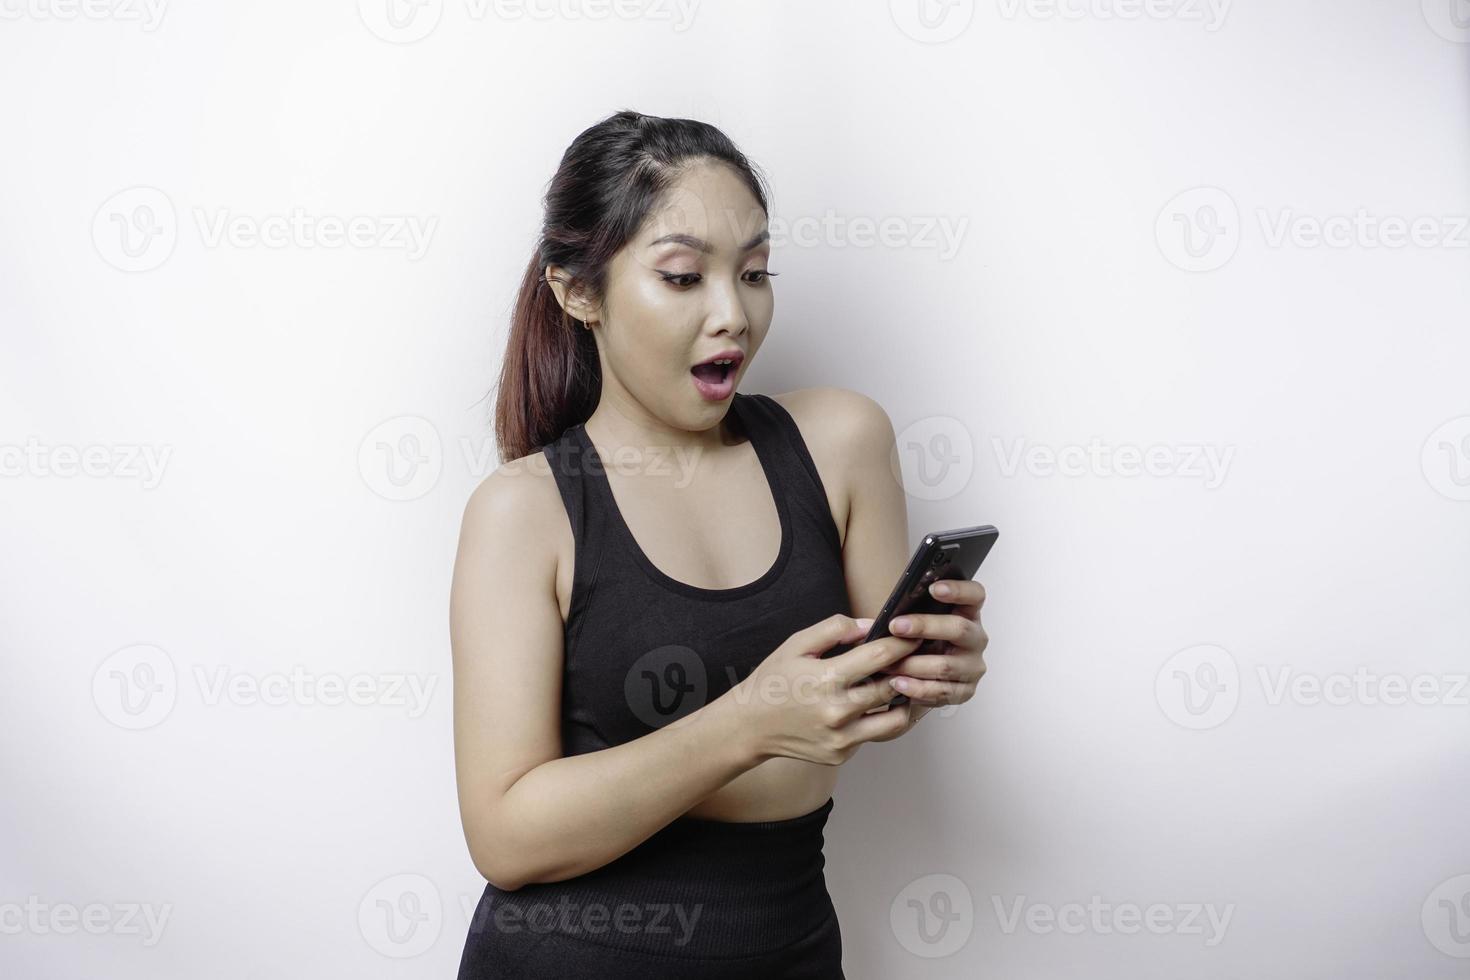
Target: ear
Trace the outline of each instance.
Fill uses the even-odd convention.
[[[572,284],[572,276],[564,267],[556,265],[548,265],[543,272],[544,277],[553,291],[559,304],[566,313],[579,321],[586,323],[594,323],[599,319],[600,305],[592,302],[585,294],[585,290]]]

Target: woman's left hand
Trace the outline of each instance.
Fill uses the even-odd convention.
[[[986,669],[983,655],[989,639],[980,622],[980,612],[987,595],[981,583],[971,580],[941,580],[931,584],[930,591],[935,598],[955,605],[948,613],[906,614],[889,624],[893,636],[927,639],[914,652],[886,668],[892,686],[920,708],[962,703],[971,699]],[[912,621],[908,629],[901,628],[903,620]]]

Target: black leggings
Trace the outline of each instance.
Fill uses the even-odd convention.
[[[842,980],[840,927],[823,877],[823,829],[834,802],[830,797],[820,808],[788,820],[737,823],[681,817],[608,865],[561,882],[535,883],[507,893],[488,883],[471,923],[460,966],[458,980],[563,978],[609,980],[721,980],[754,977],[795,980]]]

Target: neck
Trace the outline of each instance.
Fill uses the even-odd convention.
[[[649,412],[641,405],[629,398],[612,395],[605,390],[596,409],[584,424],[584,429],[591,441],[603,452],[608,454],[626,449],[640,451],[673,451],[691,455],[713,452],[744,442],[735,414],[733,397],[726,412],[705,429],[690,430],[671,425]]]

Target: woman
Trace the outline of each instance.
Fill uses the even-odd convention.
[[[841,388],[812,388],[774,398],[735,391],[772,325],[767,196],[750,163],[720,131],[704,123],[621,111],[577,136],[546,193],[543,236],[520,291],[499,387],[495,424],[503,464],[473,494],[464,515],[451,602],[457,776],[466,841],[487,885],[470,927],[460,977],[842,978],[840,930],[823,875],[822,840],[838,769],[865,742],[890,740],[909,730],[932,705],[968,701],[984,671],[979,583],[951,583],[954,613],[918,617],[909,634],[858,644],[882,603],[908,558],[907,522],[890,421],[876,402]],[[884,710],[901,689],[911,702]]]

